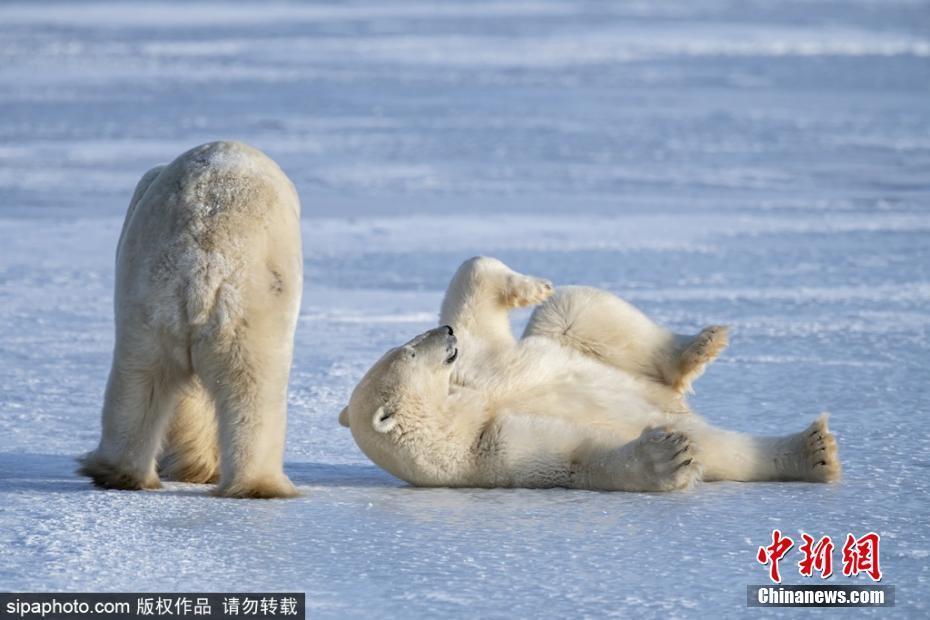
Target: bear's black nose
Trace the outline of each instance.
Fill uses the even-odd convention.
[[[454,332],[452,327],[448,325],[445,326],[448,331],[448,335],[452,336],[453,334],[454,336]]]

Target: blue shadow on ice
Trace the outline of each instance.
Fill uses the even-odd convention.
[[[88,491],[92,488],[89,480],[74,473],[77,466],[75,455],[66,455],[23,453],[0,453],[0,493],[26,492],[31,491],[56,493]],[[293,462],[285,464],[285,468],[292,481],[299,486],[336,487],[401,487],[407,485],[375,466],[367,464],[348,464],[336,465],[320,463]],[[170,488],[177,484],[169,482],[165,492],[174,493],[184,489],[184,494],[190,494],[190,490],[201,488],[206,489],[210,485],[181,485],[177,488]]]
[[[388,474],[373,464],[341,464],[337,465],[321,463],[297,462],[290,462],[285,464],[285,470],[293,483],[299,486],[350,487],[395,487],[408,486],[404,482]]]
[[[62,455],[23,453],[0,453],[0,493],[9,493],[34,491],[56,493],[86,491],[89,485],[87,479],[78,477],[74,472],[77,466],[74,456]]]

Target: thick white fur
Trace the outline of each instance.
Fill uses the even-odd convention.
[[[690,410],[683,396],[691,382],[726,345],[726,329],[716,325],[692,337],[672,334],[614,295],[593,288],[567,287],[554,292],[550,282],[516,273],[498,260],[481,257],[466,261],[453,278],[442,306],[441,322],[446,323],[383,355],[357,386],[339,420],[349,426],[359,446],[375,463],[410,483],[423,486],[550,487],[637,491],[662,491],[687,488],[699,480],[801,480],[823,482],[839,479],[840,470],[835,441],[823,415],[803,432],[779,437],[757,437],[715,428]],[[510,307],[539,303],[521,340],[513,339],[506,316]]]
[[[142,177],[131,200],[119,242],[116,260],[115,312],[116,342],[102,414],[102,435],[98,448],[81,459],[80,471],[105,488],[148,489],[160,487],[156,460],[165,443],[159,469],[165,477],[192,482],[219,482],[217,494],[230,497],[288,497],[297,493],[283,471],[287,384],[302,286],[302,257],[299,226],[300,206],[294,186],[271,159],[249,146],[233,142],[217,142],[196,147],[165,166],[155,167]]]

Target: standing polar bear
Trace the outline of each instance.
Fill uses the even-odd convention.
[[[283,471],[287,386],[302,288],[302,256],[299,224],[300,206],[295,188],[273,160],[248,145],[232,142],[217,142],[196,147],[165,166],[154,167],[141,178],[130,201],[116,255],[115,314],[116,341],[102,414],[102,435],[98,448],[81,459],[80,472],[102,487],[124,489],[159,489],[159,470],[166,478],[191,482],[218,482],[218,496],[266,498],[295,496],[296,490]]]
[[[714,325],[691,337],[673,334],[609,292],[585,287],[567,287],[554,292],[550,282],[516,273],[496,259],[481,257],[464,262],[453,278],[442,305],[439,326],[386,353],[361,380],[340,417],[366,455],[389,472],[410,483],[423,486],[548,487],[633,491],[666,491],[687,488],[699,480],[767,481],[772,480],[835,481],[840,475],[836,444],[823,415],[801,433],[777,437],[752,436],[715,428],[691,411],[684,398],[692,383],[727,344],[726,328]],[[539,303],[519,343],[511,335],[507,314],[510,309]]]

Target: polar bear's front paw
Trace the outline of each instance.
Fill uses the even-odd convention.
[[[245,499],[260,499],[289,498],[298,496],[299,492],[287,477],[283,475],[225,483],[221,482],[214,494],[221,497]]]
[[[508,276],[502,295],[504,305],[510,308],[519,308],[538,304],[549,298],[554,293],[554,288],[551,282],[547,280],[518,274]]]
[[[834,435],[828,429],[828,414],[823,414],[803,432],[804,449],[804,462],[807,480],[814,482],[831,482],[839,480],[842,470],[838,455],[837,443]]]
[[[641,438],[639,454],[646,478],[646,490],[667,491],[690,488],[701,479],[702,469],[695,457],[689,437],[683,433],[662,428],[646,430]]]

